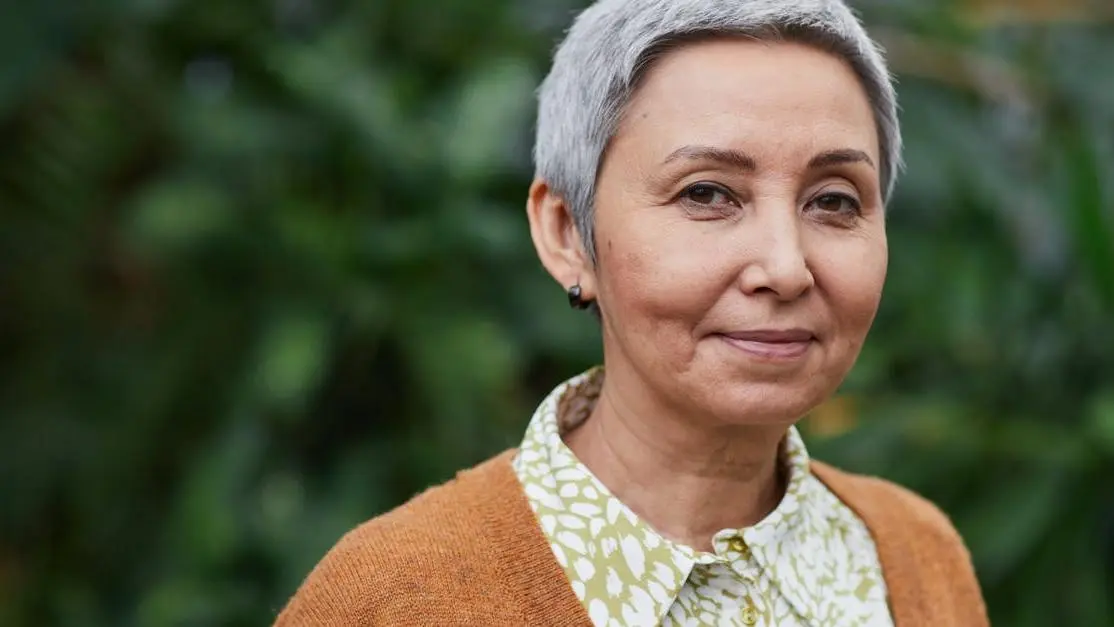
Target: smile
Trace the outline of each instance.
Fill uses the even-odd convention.
[[[753,357],[768,361],[791,361],[804,357],[817,339],[811,332],[795,329],[784,331],[767,330],[725,333],[717,334],[719,338],[729,345]]]

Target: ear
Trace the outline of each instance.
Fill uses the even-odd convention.
[[[535,179],[530,188],[527,203],[527,213],[532,239],[541,263],[555,280],[565,289],[580,284],[584,299],[595,299],[597,295],[595,275],[568,204],[543,179]]]

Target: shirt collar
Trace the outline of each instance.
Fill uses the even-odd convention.
[[[810,458],[798,430],[790,426],[781,447],[780,460],[788,474],[787,491],[778,506],[764,519],[748,529],[725,529],[713,536],[714,553],[699,552],[664,538],[614,496],[568,448],[560,436],[579,426],[589,417],[602,388],[604,369],[596,368],[574,377],[556,388],[539,406],[529,425],[514,464],[541,525],[560,563],[575,581],[583,575],[603,576],[609,588],[618,586],[623,578],[647,582],[648,598],[636,605],[653,614],[654,625],[668,612],[695,565],[724,561],[731,538],[743,538],[761,568],[774,564],[777,557],[767,547],[782,555],[806,546],[808,525],[803,522],[810,496]],[[570,533],[569,525],[589,524],[589,534]],[[584,604],[590,591],[574,584],[573,589]],[[577,496],[588,491],[598,497],[591,506]],[[586,524],[566,513],[586,514]]]

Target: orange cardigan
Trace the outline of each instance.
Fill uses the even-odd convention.
[[[415,625],[444,626],[592,626],[590,619],[578,601],[539,526],[511,466],[514,451],[508,451],[474,468],[457,474],[457,479],[429,490],[391,512],[367,522],[347,534],[314,569],[277,618],[276,627],[312,626],[337,627]],[[865,522],[875,541],[886,583],[895,627],[986,627],[989,621],[968,552],[946,516],[926,500],[905,489],[879,479],[848,474],[815,461],[812,472]]]

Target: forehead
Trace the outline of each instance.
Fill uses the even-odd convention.
[[[728,145],[758,155],[768,150],[793,148],[804,151],[837,147],[864,150],[877,162],[879,149],[875,122],[867,95],[851,67],[843,59],[808,45],[786,42],[769,42],[732,38],[686,44],[659,57],[642,78],[616,134],[615,143],[636,142],[642,149],[667,154],[678,146],[693,143]]]

